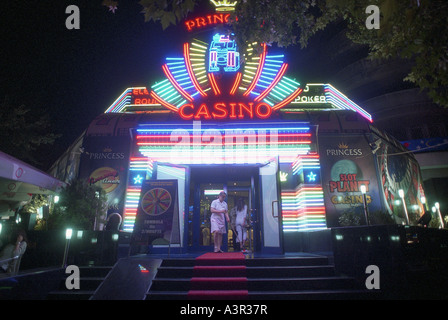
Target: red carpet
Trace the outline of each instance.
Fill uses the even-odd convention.
[[[228,252],[218,253],[210,252],[202,255],[196,258],[196,265],[221,265],[219,266],[226,265],[245,265],[245,258],[243,253],[239,252]]]
[[[193,270],[193,277],[190,283],[190,290],[188,293],[188,299],[200,299],[213,300],[224,299],[228,300],[237,299],[244,299],[248,297],[245,259],[244,255],[240,251],[235,253],[207,253],[196,258],[196,265]]]

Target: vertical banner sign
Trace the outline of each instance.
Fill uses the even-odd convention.
[[[81,164],[79,173],[79,177],[83,179],[87,179],[90,185],[100,185],[107,195],[108,209],[108,213],[113,212],[123,212],[124,198],[126,187],[127,168],[129,163],[129,137],[99,137],[95,136],[93,137],[87,137],[83,144],[84,151],[81,155]]]
[[[141,193],[137,213],[136,221],[133,232],[133,243],[139,245],[143,245],[170,244],[172,237],[173,225],[178,219],[173,219],[174,215],[178,215],[178,199],[177,195],[178,189],[177,180],[145,180],[142,185]],[[177,230],[179,228],[173,228]]]
[[[364,136],[336,135],[320,137],[319,146],[319,151],[320,155],[322,184],[325,196],[325,204],[327,215],[327,227],[336,227],[349,224],[358,225],[365,225],[363,201],[363,196],[361,192],[361,185],[366,186],[366,196],[369,212],[373,214],[381,210],[381,202],[379,197],[376,167],[373,157],[372,151],[367,141]]]

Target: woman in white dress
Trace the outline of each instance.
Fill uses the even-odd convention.
[[[224,200],[227,194],[223,191],[219,193],[218,199],[215,199],[211,204],[211,210],[212,214],[210,219],[211,225],[211,232],[214,238],[214,252],[222,252],[221,248],[223,235],[226,231],[225,220],[230,223],[227,204]]]
[[[244,245],[246,241],[247,237],[247,205],[245,205],[243,198],[239,198],[237,202],[235,226],[237,234],[237,239],[240,245],[241,252],[245,252]]]

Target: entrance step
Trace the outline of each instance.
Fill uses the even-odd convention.
[[[231,280],[229,284],[235,282],[236,277],[245,276],[247,279],[243,287],[249,292],[245,299],[253,300],[260,299],[272,300],[307,299],[373,299],[379,295],[361,287],[354,278],[337,275],[333,266],[327,257],[318,256],[311,257],[261,258],[245,259],[245,270],[240,266],[226,267],[226,270],[219,275],[225,286],[226,277]],[[196,275],[194,259],[168,259],[163,261],[147,294],[146,298],[151,300],[180,299],[187,299],[188,290],[193,290],[191,279],[198,280]],[[201,273],[207,277],[215,276],[213,268],[206,273],[201,269]],[[221,284],[216,290],[224,288]]]
[[[335,276],[335,270],[333,265],[318,265],[316,266],[270,266],[268,271],[275,275],[279,278],[298,277],[308,277],[331,276]],[[161,266],[158,270],[157,277],[164,278],[169,278],[173,279],[178,278],[190,278],[194,276],[195,271],[195,267],[187,267]],[[262,278],[266,276],[266,266],[248,266],[245,270],[245,275],[249,278]],[[241,274],[241,270],[237,268],[234,270],[228,269],[224,272],[232,272],[231,276],[237,276]],[[222,276],[225,276],[221,270],[215,271]],[[217,276],[211,273],[214,271],[210,271],[210,276]]]
[[[80,267],[80,289],[67,289],[65,282],[69,274],[64,274],[60,282],[59,288],[57,290],[49,292],[47,296],[47,300],[87,300],[93,295],[95,291],[104,280],[108,274],[112,270],[112,266],[98,266],[94,267]]]

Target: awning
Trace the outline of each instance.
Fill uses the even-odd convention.
[[[0,216],[10,216],[15,214],[14,210],[29,201],[34,194],[50,195],[59,192],[61,188],[65,186],[65,183],[38,169],[5,153],[0,151]]]

